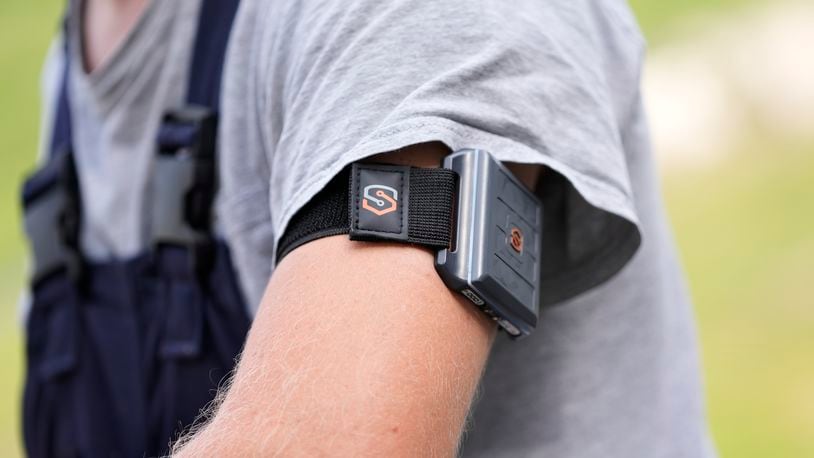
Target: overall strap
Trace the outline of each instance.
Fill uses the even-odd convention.
[[[66,14],[63,20],[62,47],[63,56],[60,80],[53,112],[51,136],[44,165],[25,180],[22,190],[25,229],[31,244],[34,265],[31,282],[33,286],[61,272],[67,273],[72,280],[77,281],[81,278],[83,264],[79,250],[80,200],[78,182],[72,154],[72,130],[68,93],[70,65]]]
[[[234,18],[239,4],[239,0],[203,0],[200,9],[197,33],[189,75],[187,95],[187,104],[207,107],[216,113],[220,106],[221,81],[226,50]]]
[[[52,131],[48,154],[52,158],[59,154],[64,154],[69,152],[72,147],[72,132],[70,108],[68,96],[69,64],[69,58],[66,43],[65,47],[66,51],[63,54],[63,67],[58,96],[54,112]],[[64,40],[68,40],[65,36]]]
[[[53,113],[53,122],[51,136],[48,153],[48,157],[52,158],[59,154],[65,154],[70,152],[72,147],[72,131],[70,107],[68,92],[70,68],[69,36],[68,31],[68,12],[63,19],[62,32],[62,68],[59,85],[56,103]],[[68,11],[71,9],[69,4]]]
[[[191,252],[193,272],[198,275],[205,274],[211,268],[213,241],[211,224],[212,208],[216,192],[216,139],[223,67],[232,25],[240,0],[203,0],[200,9],[197,34],[192,55],[185,106],[166,112],[160,127],[157,142],[158,149],[153,178],[153,194],[156,198],[151,208],[151,238],[153,247],[157,252],[164,246],[185,247]]]
[[[172,421],[164,425],[153,425],[155,437],[166,437],[176,431],[178,424],[192,423],[198,410],[212,395],[212,386],[202,382],[211,378],[214,370],[219,367],[227,374],[235,354],[241,346],[249,322],[243,318],[244,305],[240,299],[231,303],[218,301],[218,293],[236,285],[225,245],[215,242],[212,225],[212,214],[217,186],[216,157],[218,113],[220,105],[221,82],[227,45],[239,0],[202,0],[188,83],[185,106],[165,113],[158,135],[153,175],[153,200],[150,211],[152,263],[159,280],[160,308],[160,337],[156,348],[161,375],[155,380],[154,402],[161,403],[162,417]],[[224,310],[236,310],[235,319],[222,314]]]
[[[164,453],[167,442],[180,423],[190,423],[212,395],[213,384],[207,383],[214,367],[230,369],[248,325],[242,313],[242,304],[218,304],[193,282],[144,273],[140,261],[136,267],[118,261],[82,264],[77,237],[80,198],[73,160],[69,89],[71,60],[68,51],[69,34],[65,33],[62,78],[55,106],[49,153],[51,161],[25,183],[24,195],[26,226],[35,250],[34,304],[30,321],[43,330],[29,335],[29,359],[52,378],[27,377],[26,445],[31,456],[52,456],[53,447],[73,456],[152,456]],[[190,185],[173,217],[182,218],[195,236],[203,232],[203,219],[193,210],[211,206],[207,192],[197,193],[199,186],[204,189],[214,181],[214,133],[212,120],[219,105],[221,75],[228,37],[238,0],[201,0],[199,24],[193,48],[186,103],[199,108],[187,111],[186,116],[166,117],[159,135],[159,158],[167,159],[170,169],[183,175],[192,170]],[[66,417],[65,424],[42,408],[42,385],[66,387],[55,402]],[[160,267],[171,276],[174,266],[186,276],[187,260],[196,254],[173,247]],[[216,256],[211,276],[217,275],[218,294],[228,286],[224,255]],[[156,190],[157,202],[172,200],[173,195]],[[51,443],[57,430],[60,435],[69,446]],[[238,319],[228,320],[231,309],[239,311]],[[170,331],[143,330],[147,324]],[[172,257],[174,250],[185,252]]]

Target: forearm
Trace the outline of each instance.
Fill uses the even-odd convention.
[[[348,241],[346,237],[330,237],[301,246],[278,266],[254,324],[231,388],[213,421],[180,453],[185,456],[204,454],[249,455],[255,454],[361,456],[448,456],[453,455],[496,329],[476,308],[448,290],[434,270],[431,252],[423,249],[385,244],[368,244]]]

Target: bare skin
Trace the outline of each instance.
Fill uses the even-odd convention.
[[[148,4],[149,0],[85,0],[84,5],[82,22],[83,26],[82,34],[84,67],[86,72],[91,73],[100,68],[112,57],[135,25]]]
[[[459,295],[448,290],[433,268],[433,253],[423,248],[399,244],[350,242],[346,235],[315,240],[295,250],[279,264],[268,286],[232,384],[214,418],[175,455],[180,456],[454,456],[466,417],[496,331],[495,324]],[[447,151],[441,144],[425,144],[382,158],[388,162],[435,166]],[[517,167],[529,185],[537,178],[538,167]]]

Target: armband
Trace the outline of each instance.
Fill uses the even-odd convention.
[[[297,246],[320,237],[347,233],[353,241],[390,241],[423,245],[436,250],[435,268],[447,286],[465,297],[498,323],[511,337],[518,338],[529,334],[536,328],[540,299],[542,205],[535,195],[526,189],[505,166],[483,150],[468,149],[453,153],[444,159],[442,168],[428,168],[360,162],[354,163],[335,178],[294,216],[278,246],[278,261]]]

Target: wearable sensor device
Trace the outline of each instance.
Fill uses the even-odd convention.
[[[489,315],[512,337],[529,335],[536,328],[539,306],[540,266],[542,223],[542,206],[539,200],[507,169],[487,152],[479,150],[464,150],[445,157],[443,167],[458,173],[458,197],[456,203],[456,236],[451,247],[440,250],[436,255],[435,268],[451,289],[458,291]]]
[[[348,233],[352,240],[401,242],[423,245],[436,250],[435,268],[447,286],[460,293],[491,317],[513,338],[529,335],[536,327],[540,299],[542,208],[540,201],[519,182],[508,169],[484,150],[467,149],[453,153],[444,159],[442,168],[426,168],[358,162],[339,174],[294,216],[278,245],[278,261],[297,246],[320,237]]]

